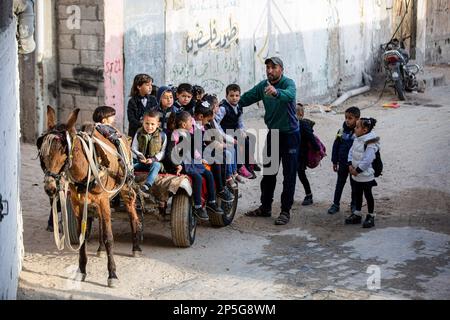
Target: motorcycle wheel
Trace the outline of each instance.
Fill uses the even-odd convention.
[[[398,96],[399,100],[404,101],[406,99],[405,96],[402,81],[401,79],[397,79],[394,84],[396,92]]]

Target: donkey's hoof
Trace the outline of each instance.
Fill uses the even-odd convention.
[[[132,254],[133,257],[136,258],[142,257],[143,255],[142,251],[138,250],[137,251],[133,251]]]
[[[78,270],[76,274],[75,280],[76,279],[77,281],[84,282],[85,282],[85,280],[87,276],[87,274],[86,273],[82,273],[82,272]]]
[[[97,251],[96,255],[98,256],[96,257],[102,258],[106,256],[105,251]]]
[[[116,278],[109,278],[108,281],[108,287],[111,288],[117,288],[119,284],[119,280]]]

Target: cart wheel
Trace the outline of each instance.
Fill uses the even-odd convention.
[[[174,195],[172,200],[171,215],[171,222],[172,240],[175,246],[180,247],[190,247],[194,243],[196,231],[197,223],[195,218],[192,212],[192,207],[190,198],[184,190],[181,189]]]

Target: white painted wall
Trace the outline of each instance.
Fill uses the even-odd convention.
[[[362,71],[374,75],[380,67],[380,45],[388,41],[396,27],[392,0],[177,0],[155,0],[140,6],[138,0],[125,0],[125,45],[126,91],[130,90],[131,76],[138,72],[149,72],[155,79],[158,85],[172,83],[188,82],[203,85],[207,91],[223,97],[226,84],[237,82],[245,91],[265,77],[264,58],[277,54],[284,59],[286,75],[294,79],[298,88],[298,100],[305,102],[327,102],[335,99],[339,89],[343,91],[361,86],[363,80]],[[426,0],[418,0],[418,50],[421,62],[425,53]]]
[[[181,1],[168,0],[166,10],[166,63],[165,82],[177,83],[185,81],[204,86],[207,91],[223,95],[226,85],[233,82],[239,83],[246,90],[265,77],[264,59],[268,56],[279,55],[284,59],[286,75],[294,79],[298,87],[298,100],[306,101],[330,99],[336,95],[338,88],[344,90],[360,86],[362,82],[362,71],[373,73],[378,56],[379,45],[388,40],[392,30],[391,11],[386,10],[386,0],[318,0],[314,1],[274,0],[212,0],[208,1],[190,0]],[[228,39],[236,34],[236,38]],[[225,38],[230,42],[225,44]]]
[[[21,269],[21,261],[23,254],[23,247],[22,236],[23,230],[19,194],[20,161],[19,118],[19,90],[18,67],[16,35],[16,22],[14,21],[4,32],[0,33],[0,80],[1,84],[0,89],[0,144],[1,148],[0,159],[0,192],[9,205],[9,213],[0,224],[0,299],[14,299],[16,296],[19,273]]]

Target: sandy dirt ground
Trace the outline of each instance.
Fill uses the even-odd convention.
[[[309,113],[305,116],[316,122],[315,132],[328,148],[330,156],[324,159],[320,167],[307,171],[314,193],[314,205],[305,208],[300,205],[305,193],[298,180],[291,222],[285,226],[276,226],[272,223],[279,212],[282,175],[279,175],[272,218],[247,218],[243,213],[258,206],[260,177],[241,186],[242,195],[234,223],[222,229],[211,228],[208,224],[199,226],[195,243],[191,248],[181,249],[171,245],[170,224],[152,219],[146,221],[142,257],[132,258],[129,222],[114,221],[115,255],[120,286],[115,289],[108,289],[106,259],[95,256],[97,247],[96,232],[88,247],[88,278],[82,283],[74,280],[79,255],[68,251],[58,252],[53,241],[53,235],[45,230],[49,209],[49,201],[43,190],[43,174],[35,157],[37,149],[32,145],[22,145],[21,189],[24,224],[24,238],[25,254],[21,276],[18,298],[25,299],[341,299],[450,299],[450,161],[450,86],[433,88],[424,94],[408,94],[408,100],[397,109],[385,109],[380,106],[394,98],[391,90],[374,106],[363,110],[363,115],[373,117],[379,120],[376,130],[381,139],[384,174],[378,181],[379,186],[374,189],[376,218],[376,227],[368,230],[357,226],[344,226],[344,219],[349,213],[350,189],[348,183],[345,189],[339,214],[331,216],[326,212],[332,201],[336,177],[332,170],[330,157],[333,139],[343,120],[343,113]],[[364,107],[378,99],[379,91],[375,90],[347,101],[344,107],[354,105]],[[260,111],[247,121],[248,128],[264,128]]]

